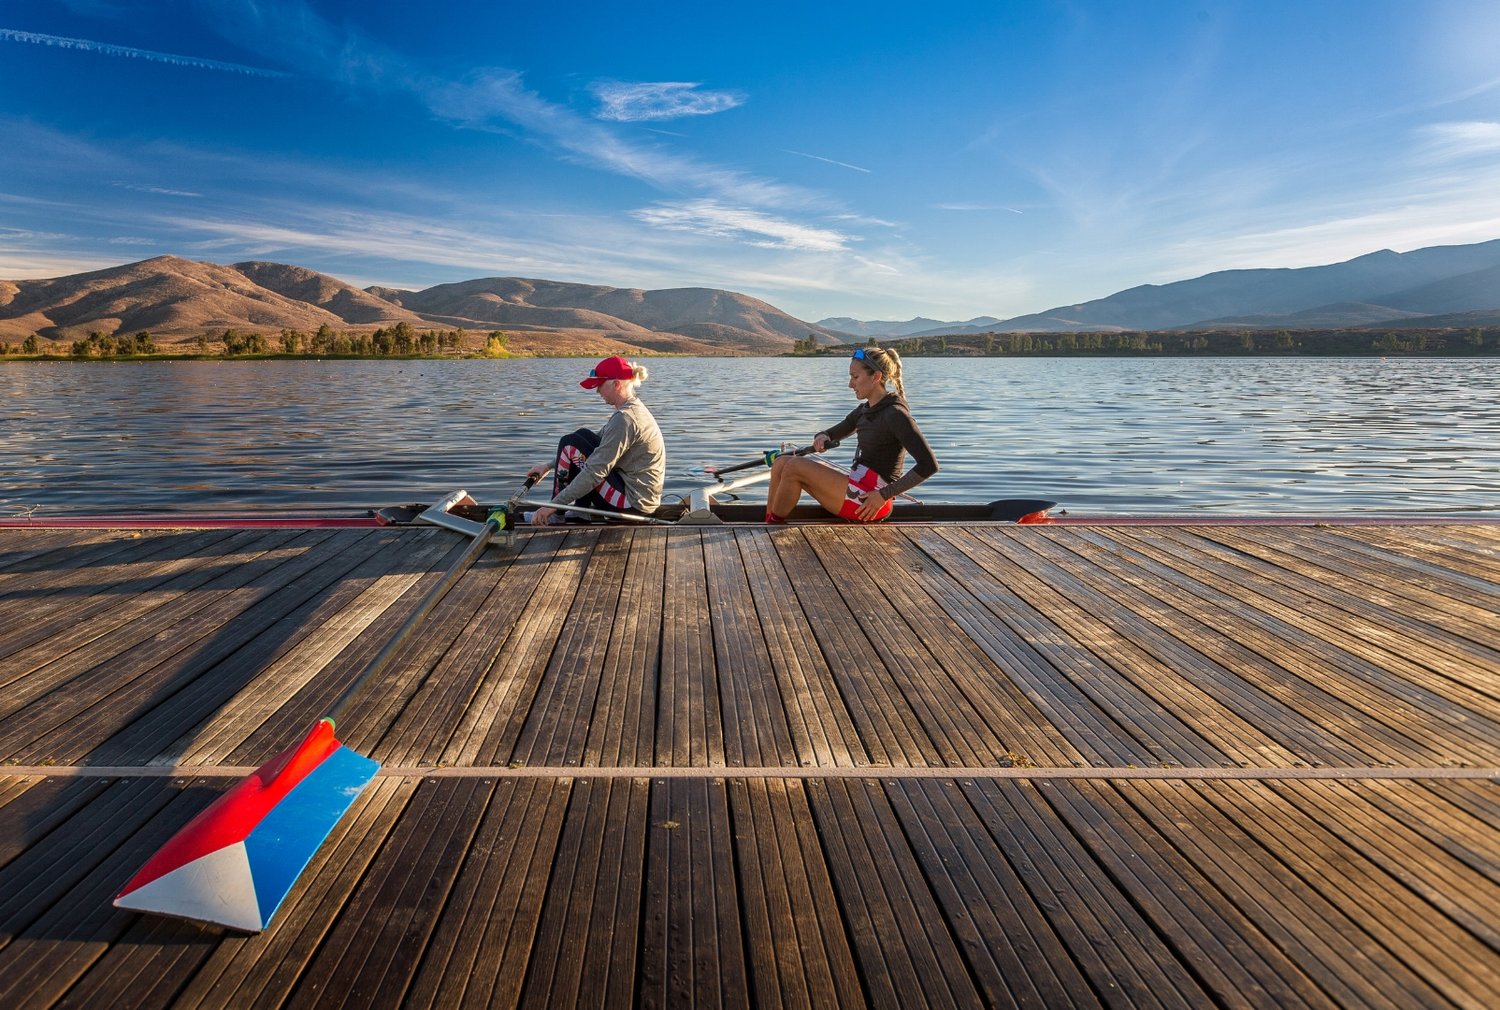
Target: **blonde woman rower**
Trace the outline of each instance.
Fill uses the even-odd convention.
[[[811,457],[779,456],[773,464],[768,494],[766,523],[783,523],[805,490],[831,514],[862,522],[874,522],[889,516],[892,500],[938,472],[939,463],[911,415],[905,399],[900,358],[895,351],[874,347],[856,349],[849,363],[849,387],[862,403],[842,421],[815,435],[812,446],[820,453],[832,441],[841,441],[853,433],[859,441],[851,472],[847,475]],[[904,457],[911,454],[913,469],[903,475]]]
[[[579,384],[596,391],[615,410],[598,433],[584,427],[560,439],[555,459],[529,468],[527,476],[539,479],[555,469],[551,507],[538,508],[531,518],[533,525],[546,525],[556,512],[570,504],[616,512],[652,513],[660,503],[666,470],[666,453],[663,438],[653,415],[636,396],[637,386],[648,378],[647,368],[617,356],[601,360]]]

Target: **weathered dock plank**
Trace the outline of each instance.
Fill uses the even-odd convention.
[[[267,930],[254,936],[113,909],[109,899],[153,850],[243,772],[298,737],[375,655],[462,549],[462,538],[433,528],[216,532],[0,531],[0,919],[0,1006],[11,1007],[649,1007],[1488,1007],[1500,983],[1500,526],[1099,526],[575,528],[525,533],[475,563],[342,721],[340,737],[387,766],[325,842]]]

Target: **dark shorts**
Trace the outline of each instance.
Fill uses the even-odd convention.
[[[570,484],[599,444],[601,436],[591,429],[581,428],[563,437],[559,442],[554,471],[553,497]],[[603,482],[576,500],[576,504],[584,507],[619,512],[632,511],[622,476],[617,469],[607,473]]]

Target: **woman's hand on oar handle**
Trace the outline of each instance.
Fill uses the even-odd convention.
[[[812,450],[816,453],[821,453],[827,450],[829,447],[830,440],[827,434],[820,432],[814,438],[812,442]]]
[[[533,484],[552,471],[554,465],[550,462],[543,462],[534,465],[527,470],[527,477]]]

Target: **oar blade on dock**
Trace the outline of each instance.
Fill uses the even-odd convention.
[[[206,808],[159,849],[113,901],[116,907],[212,923],[253,933],[264,929],[324,840],[378,771],[380,765],[337,742],[332,722],[321,718],[299,743],[276,756]]]

